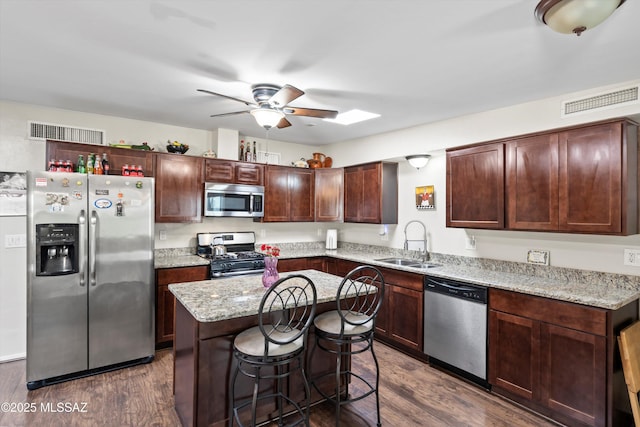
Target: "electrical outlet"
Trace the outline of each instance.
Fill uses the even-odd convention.
[[[465,243],[465,249],[470,250],[475,250],[476,248],[476,243],[475,236],[471,235],[472,236],[466,236]]]
[[[640,267],[640,250],[636,249],[625,249],[624,252],[624,265],[635,266],[636,266]]]
[[[165,241],[167,237],[166,230],[160,230],[159,233],[159,240],[164,241]]]
[[[319,228],[317,230],[317,236],[320,237],[322,236],[322,230],[323,229]]]
[[[260,229],[259,234],[261,238],[267,237],[266,236],[267,233],[265,229]]]
[[[26,247],[26,234],[17,234],[13,235],[5,235],[5,248],[15,248]]]

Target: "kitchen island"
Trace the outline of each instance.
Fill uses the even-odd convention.
[[[222,426],[227,424],[228,408],[228,382],[234,361],[232,352],[233,340],[238,333],[257,324],[257,314],[262,297],[265,293],[260,274],[184,283],[170,284],[169,288],[176,298],[174,356],[174,382],[175,408],[183,426]],[[303,270],[280,274],[281,278],[293,274],[302,274],[312,280],[317,290],[317,314],[335,308],[336,295],[342,277],[313,270]],[[313,360],[309,360],[309,375],[314,376],[335,370],[335,359],[327,352],[316,352]],[[304,390],[300,376],[293,375],[287,382],[289,395],[304,400]],[[252,384],[248,379],[239,377],[236,386],[236,395],[243,398],[251,394]],[[258,407],[258,415],[262,420],[270,418],[275,409],[274,403],[268,401]],[[312,402],[319,401],[321,397],[315,390],[312,394]],[[334,387],[328,383],[319,385],[330,392]],[[313,343],[313,332],[309,331],[309,342]],[[341,363],[351,363],[347,358]],[[264,387],[271,386],[265,383]]]

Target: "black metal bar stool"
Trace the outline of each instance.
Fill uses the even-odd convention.
[[[262,298],[259,308],[258,319],[259,324],[238,334],[234,340],[234,357],[236,366],[229,385],[229,426],[233,426],[235,421],[242,427],[240,411],[250,406],[251,426],[256,426],[258,401],[265,399],[274,399],[278,412],[278,425],[283,426],[284,407],[288,403],[294,408],[291,412],[297,412],[301,417],[290,425],[309,425],[309,410],[310,388],[306,375],[304,358],[308,332],[315,313],[317,298],[316,288],[310,279],[302,275],[290,275],[279,280],[270,287]],[[283,380],[297,370],[300,370],[305,390],[306,404],[304,408],[286,394],[283,385]],[[239,373],[253,379],[253,393],[250,399],[235,402],[235,393],[236,381]],[[265,393],[259,393],[261,380],[276,381],[276,389],[271,388]]]
[[[362,399],[375,393],[377,413],[377,425],[381,427],[379,396],[379,367],[373,346],[376,316],[384,299],[384,279],[381,272],[373,266],[360,266],[349,272],[340,284],[337,295],[337,309],[323,313],[315,317],[314,322],[316,339],[311,356],[312,361],[316,347],[336,355],[335,385],[335,395],[329,396],[317,385],[321,379],[334,373],[328,373],[312,379],[312,385],[323,397],[335,403],[336,413],[336,426],[340,426],[340,411],[342,405]],[[342,357],[362,353],[370,350],[375,366],[375,383],[352,371],[351,364],[342,367]],[[349,384],[352,379],[358,381],[364,391],[355,396],[349,396]]]

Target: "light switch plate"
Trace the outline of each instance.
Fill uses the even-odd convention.
[[[550,257],[550,252],[547,250],[529,250],[527,254],[527,262],[531,264],[549,265]]]
[[[17,234],[13,235],[5,235],[5,248],[15,248],[26,247],[26,234]]]

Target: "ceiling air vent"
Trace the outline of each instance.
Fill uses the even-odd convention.
[[[45,140],[49,139],[88,144],[103,145],[105,140],[105,132],[101,130],[76,128],[62,125],[51,124],[29,121],[29,139],[41,140]]]
[[[608,109],[617,107],[623,104],[628,105],[638,103],[639,99],[639,85],[615,91],[601,94],[582,99],[571,101],[566,101],[562,103],[562,109],[561,116],[564,117],[575,114],[597,110]]]

